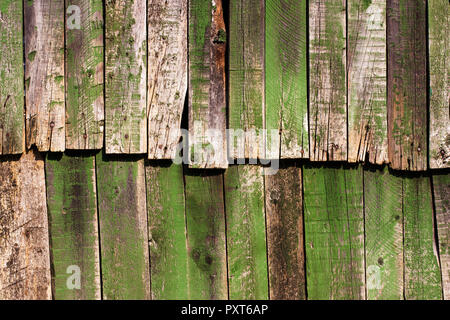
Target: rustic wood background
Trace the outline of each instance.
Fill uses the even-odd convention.
[[[0,0],[0,299],[450,299],[450,207],[449,0],[133,0]],[[230,142],[210,139],[211,128],[225,137],[227,128],[254,133],[256,145],[248,134]],[[267,160],[280,158],[280,168],[273,176],[269,166],[228,163],[239,158]],[[174,163],[183,128],[190,131],[185,150],[189,163],[182,165]],[[78,269],[81,276],[79,289],[70,286]],[[264,134],[260,129],[275,130],[276,135]]]

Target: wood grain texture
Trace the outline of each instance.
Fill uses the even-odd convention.
[[[24,105],[24,94],[23,81],[24,77],[23,60],[23,12],[22,1],[5,1],[0,2],[0,87],[0,154],[21,154],[24,150],[24,119],[23,115]]]
[[[360,299],[365,300],[365,269],[364,246],[363,180],[362,167],[320,167],[305,165],[303,172],[306,262],[308,299]]]
[[[267,174],[265,177],[265,196],[267,227],[267,237],[270,293],[270,299],[275,300],[285,300],[306,299],[306,285],[304,239],[303,216],[302,171],[298,165],[294,165],[280,168],[276,174],[272,175]]]
[[[224,178],[226,217],[226,227],[229,293],[230,299],[235,300],[263,300],[269,298],[266,247],[266,236],[264,204],[264,185],[263,168],[259,166],[242,165],[244,166],[230,166],[224,174]]]
[[[434,221],[432,202],[432,193],[429,176],[415,176],[413,177],[403,177],[403,188],[404,236],[404,261],[405,272],[404,276],[405,282],[405,299],[412,300],[427,300],[442,299],[442,287],[437,246],[435,242]]]
[[[151,276],[151,287],[152,299],[189,299],[188,276],[187,261],[188,261],[184,187],[183,174],[183,166],[172,164],[153,163],[146,166],[147,199]]]
[[[40,152],[50,151],[60,152],[65,150],[65,93],[64,70],[64,0],[34,0],[24,2],[25,50],[26,132],[27,149],[35,144]]]
[[[41,156],[35,150],[23,154],[20,159],[16,158],[9,158],[0,160],[0,300],[38,300],[51,299],[51,282],[49,248],[48,226],[46,200],[44,162]]]
[[[150,299],[150,281],[146,197],[144,160],[130,157],[126,160],[99,153],[96,157],[96,168],[101,248],[101,264],[103,292],[103,299],[113,300],[130,299]]]
[[[47,201],[50,236],[50,248],[52,256],[52,268],[53,298],[57,300],[96,300],[101,299],[101,292],[98,224],[95,167],[95,156],[73,156],[49,154],[46,159],[45,167],[46,171]],[[79,288],[68,287],[69,282],[71,286],[77,285],[76,281],[70,278],[72,274],[76,277],[77,268],[79,268],[80,276]]]
[[[388,73],[388,99],[387,103],[388,113],[388,154],[392,169],[419,171],[427,169],[427,121],[428,117],[427,106],[427,74],[426,51],[426,2],[422,0],[387,0],[387,29]]]
[[[147,104],[148,122],[148,159],[174,159],[181,134],[180,129],[187,88],[187,52],[188,46],[187,31],[188,5],[186,0],[171,0],[167,1],[157,0],[148,0],[148,37],[149,41],[148,52],[148,100]]]
[[[188,247],[188,277],[189,299],[198,300],[223,300],[228,298],[226,244],[223,187],[223,175],[215,171],[205,172],[205,170],[185,171],[186,214]]]
[[[434,195],[434,204],[438,238],[440,263],[442,278],[443,294],[444,300],[450,300],[450,197],[449,199],[450,191],[450,173],[443,173],[441,174],[433,174],[432,179],[432,183]]]
[[[310,161],[347,161],[347,114],[346,63],[346,1],[338,0],[323,1],[319,0],[310,0],[309,13],[309,64],[310,68],[309,79],[310,86],[309,91],[310,98],[309,113]]]
[[[66,121],[66,148],[82,150],[99,149],[103,148],[104,124],[104,80],[103,5],[101,0],[67,0],[65,4],[67,17],[65,29],[66,45]],[[80,15],[80,20],[77,20],[77,15]],[[79,27],[75,24],[80,23]]]
[[[347,2],[348,6],[347,14],[348,18],[348,36],[347,63],[348,85],[348,162],[368,161],[375,164],[388,163],[387,130],[387,90],[386,81],[387,77],[386,46],[386,0],[367,1],[363,0],[352,0]]]
[[[389,172],[387,165],[382,169],[372,170],[370,169],[364,170],[364,197],[365,219],[365,231],[366,285],[367,299],[372,300],[399,300],[403,299],[404,284],[403,237],[403,187],[402,178]]]
[[[105,61],[106,65],[105,76],[105,131],[105,149],[107,154],[127,153],[125,154],[147,153],[147,96],[147,63],[146,0],[127,1],[123,0],[106,0],[105,5]]]
[[[441,168],[450,167],[450,96],[449,92],[450,66],[450,36],[448,31],[450,28],[450,5],[448,1],[444,0],[433,0],[428,2],[428,14],[429,64],[430,88],[429,97],[430,101],[429,148],[429,160],[430,168]]]
[[[237,131],[237,139],[232,139],[229,144],[230,158],[266,158],[264,134],[260,131],[265,128],[264,87],[264,34],[265,0],[231,0],[229,4],[229,75],[229,128]]]
[[[197,0],[189,0],[189,131],[189,163],[191,167],[202,168],[224,168],[228,167],[227,155],[226,132],[225,55],[227,38],[223,15],[222,0],[211,1]]]
[[[307,20],[307,0],[266,0],[265,21],[265,125],[267,130],[278,130],[278,144],[274,144],[276,154],[269,153],[277,159],[281,149],[280,158],[309,158],[308,110],[307,63],[307,55],[308,51],[307,42],[308,27]],[[272,150],[272,143],[270,131],[268,131],[267,142],[267,151]]]

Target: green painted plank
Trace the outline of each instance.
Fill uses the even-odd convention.
[[[432,207],[432,192],[430,182],[430,178],[426,176],[417,176],[413,177],[405,177],[403,184],[404,239],[405,287],[405,298],[409,300],[412,299],[442,299],[442,286],[438,255],[435,241],[433,208]]]
[[[264,119],[264,33],[265,0],[231,0],[229,4],[229,101],[229,128],[235,130],[244,130],[235,143],[235,139],[230,140],[230,158],[265,158],[264,141],[260,131],[265,128]]]
[[[430,122],[429,127],[430,131],[429,142],[429,159],[431,168],[439,168],[450,167],[450,114],[448,110],[450,98],[449,82],[450,76],[450,35],[448,31],[450,28],[450,3],[446,0],[433,0],[428,2],[428,18],[429,58],[430,90],[429,94],[430,102]]]
[[[66,149],[99,149],[103,148],[104,122],[104,67],[103,22],[103,5],[101,0],[67,0],[65,4],[67,16],[65,29],[66,53]]]
[[[24,21],[25,71],[26,127],[26,141],[28,150],[34,145],[42,152],[49,151],[60,152],[65,150],[65,84],[64,77],[65,71],[64,64],[64,24],[65,20],[64,7],[64,0],[35,0],[31,1],[24,1]]]
[[[363,193],[363,175],[361,167],[320,167],[305,165],[303,172],[304,194],[304,212],[307,282],[308,299],[365,299],[364,240]]]
[[[436,219],[437,230],[439,245],[440,264],[441,268],[443,291],[444,299],[450,300],[450,196],[450,173],[441,173],[439,174],[433,174],[432,179],[432,183],[434,194],[434,204]]]
[[[146,5],[147,1],[143,0],[130,1],[122,0],[106,0],[105,5],[105,130],[105,147],[106,153],[125,153],[130,154],[147,152],[147,109],[146,104],[147,82],[147,60]]]
[[[427,169],[427,122],[428,116],[427,107],[427,92],[426,29],[426,0],[387,0],[387,33],[388,71],[388,98],[387,102],[388,114],[388,154],[392,169],[420,171]]]
[[[24,103],[24,94],[23,81],[24,77],[23,60],[23,10],[22,1],[10,1],[5,0],[0,2],[0,67],[0,130],[0,154],[18,154],[23,152],[24,148],[24,121],[23,117]]]
[[[347,118],[346,57],[346,1],[338,0],[323,1],[319,0],[309,0],[309,65],[310,69],[309,78],[309,93],[310,97],[309,114],[310,160],[315,161],[347,160]]]
[[[228,299],[225,226],[223,187],[223,177],[222,173],[215,171],[195,170],[185,172],[186,215],[188,246],[188,277],[189,299],[214,300],[221,299],[219,300]]]
[[[185,211],[185,203],[183,173],[183,166],[158,162],[158,164],[153,162],[146,166],[147,201],[148,213],[148,218],[151,278],[151,287],[152,299],[188,299],[188,280],[187,263],[188,259]]]
[[[50,242],[50,248],[52,256],[53,272],[52,276],[54,292],[53,297],[58,300],[72,300],[76,299],[85,300],[101,299],[99,248],[95,164],[95,157],[87,155],[83,156],[77,155],[62,155],[48,154],[45,162],[47,193],[47,203],[49,220]],[[75,279],[79,275],[79,282]]]
[[[128,157],[126,160],[117,156],[110,156],[100,153],[96,157],[96,168],[101,249],[101,266],[103,291],[103,298],[116,300],[127,299],[150,299],[150,293],[148,238],[144,161],[140,158]]]
[[[269,176],[269,169],[265,170],[266,174],[265,179],[265,194],[267,229],[267,238],[269,273],[270,299],[275,300],[298,299],[306,299],[306,291],[305,257],[304,240],[303,213],[302,178],[302,168],[295,163],[290,163],[281,167],[277,173]]]
[[[281,147],[281,158],[309,158],[309,151],[307,85],[307,36],[308,32],[307,21],[307,0],[266,0],[265,25],[265,125],[267,130],[278,130]],[[271,139],[268,138],[267,147],[271,151]],[[279,152],[279,148],[275,151]]]
[[[365,246],[367,299],[390,300],[402,300],[404,288],[403,283],[404,274],[403,253],[403,209],[402,205],[403,199],[402,194],[403,188],[402,177],[394,175],[390,173],[386,166],[382,169],[370,169],[364,170],[364,197],[365,219]]]
[[[224,168],[228,167],[226,136],[226,119],[225,66],[226,36],[225,25],[223,15],[222,1],[217,1],[189,0],[189,102],[189,163],[191,167],[200,168]]]
[[[366,156],[369,162],[379,164],[386,163],[388,159],[387,134],[387,110],[386,106],[387,92],[386,79],[387,75],[386,50],[386,0],[363,1],[359,0],[351,0],[347,2],[348,34],[347,64],[348,82],[348,162],[366,161]]]
[[[227,256],[229,275],[229,295],[231,300],[261,300],[268,299],[268,281],[266,247],[266,237],[264,203],[264,186],[263,167],[245,165],[243,166],[232,166],[227,169],[224,176],[226,219]]]

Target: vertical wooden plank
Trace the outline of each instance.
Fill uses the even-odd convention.
[[[187,264],[188,258],[185,213],[185,203],[183,173],[183,166],[172,164],[162,164],[159,161],[158,166],[152,163],[146,166],[147,199],[151,274],[151,287],[152,299],[189,299],[188,292],[188,273]]]
[[[147,152],[147,116],[146,107],[147,65],[146,0],[127,1],[123,0],[107,0],[105,4],[105,61],[106,65],[105,82],[105,114],[106,122],[105,147],[106,153],[125,153],[130,154]]]
[[[0,4],[0,76],[0,148],[0,154],[18,154],[23,152],[24,148],[24,121],[23,117],[24,103],[24,96],[23,79],[24,75],[23,64],[23,12],[22,1],[2,1]]]
[[[51,283],[47,213],[45,183],[44,162],[40,154],[34,151],[23,154],[21,158],[9,158],[0,160],[0,300],[31,300],[51,299]]]
[[[342,167],[330,168],[305,166],[303,173],[304,181],[305,236],[307,283],[308,299],[365,299],[365,275],[363,197],[363,175],[361,167]]]
[[[215,171],[207,172],[203,171],[189,171],[185,173],[186,214],[188,246],[188,277],[189,299],[214,300],[221,299],[219,300],[228,299],[227,288],[227,272],[225,226],[223,187],[223,175]]]
[[[450,98],[449,89],[450,67],[450,36],[448,31],[450,28],[450,6],[448,1],[444,0],[433,0],[428,2],[428,22],[430,82],[430,121],[429,154],[430,168],[439,168],[450,167],[450,115],[449,108]]]
[[[369,162],[377,164],[387,163],[388,159],[387,146],[387,111],[386,104],[387,94],[386,81],[387,77],[386,48],[386,0],[365,1],[351,0],[348,3],[348,47],[347,56],[348,90],[348,162],[366,161],[366,155]]]
[[[96,167],[100,232],[101,246],[101,260],[103,292],[103,299],[150,299],[150,293],[148,238],[144,161],[145,160],[130,157],[126,160],[115,157],[108,157],[100,152],[96,157]]]
[[[148,37],[149,41],[148,52],[148,153],[149,159],[175,159],[176,148],[181,135],[180,128],[187,87],[187,51],[188,47],[187,32],[187,0],[171,0],[167,1],[155,0],[148,0]]]
[[[231,300],[261,300],[268,299],[268,284],[265,219],[264,204],[264,180],[262,167],[245,165],[246,166],[232,166],[227,169],[224,176],[225,199],[226,211],[227,253],[229,276],[229,294]]]
[[[449,199],[450,191],[450,173],[445,173],[443,174],[434,174],[432,177],[432,183],[434,194],[434,203],[439,244],[440,264],[442,277],[443,293],[444,299],[450,300],[450,197]]]
[[[58,156],[49,153],[46,160],[46,166],[47,204],[48,210],[53,272],[52,276],[53,288],[53,298],[59,300],[71,300],[75,299],[86,300],[101,299],[100,267],[99,252],[98,225],[95,168],[95,156],[66,155]],[[72,274],[79,277],[79,287],[71,287],[66,284],[77,285],[77,281],[68,279]]]
[[[223,15],[222,0],[209,1],[199,0],[189,0],[189,7],[189,134],[189,162],[192,167],[203,168],[224,168],[228,167],[225,130],[226,126],[225,64],[226,38],[226,30]]]
[[[432,192],[429,177],[423,176],[418,176],[414,177],[405,177],[403,182],[404,194],[403,198],[404,214],[404,251],[405,273],[405,298],[409,300],[412,299],[426,300],[435,299],[442,299],[442,286],[438,255],[434,234],[434,221],[432,205]]]
[[[283,167],[274,175],[265,175],[265,196],[266,210],[269,275],[270,299],[276,300],[297,299],[306,299],[306,286],[305,263],[304,240],[303,215],[302,174],[301,168],[295,164],[294,165]]]
[[[233,138],[230,142],[230,158],[265,158],[264,137],[259,130],[265,129],[264,108],[264,37],[265,0],[231,0],[229,6],[229,15],[230,19],[229,26],[229,100],[229,128],[235,130],[244,130],[239,138],[240,143],[236,144]]]
[[[101,149],[103,145],[104,125],[104,67],[103,22],[103,4],[101,0],[69,0],[65,2],[67,16],[65,29],[66,43],[66,149]]]
[[[402,205],[403,199],[402,178],[394,175],[390,173],[387,167],[382,168],[384,169],[376,170],[368,169],[364,171],[364,197],[365,219],[365,246],[367,299],[374,300],[399,300],[403,299],[403,292],[404,288],[403,283],[404,276],[403,249],[403,209]]]
[[[346,1],[338,0],[323,1],[319,0],[310,0],[309,17],[310,87],[309,91],[310,99],[309,111],[310,145],[310,160],[315,161],[337,161],[347,160],[347,115],[346,66]]]
[[[387,29],[388,73],[388,146],[389,160],[393,169],[409,170],[418,171],[427,169],[427,92],[426,35],[426,2],[422,0],[387,0]]]
[[[64,50],[64,0],[32,0],[34,1],[24,1],[25,48],[26,122],[26,132],[27,148],[36,145],[39,151],[52,151],[57,152],[65,150],[65,113]]]
[[[265,21],[265,99],[266,103],[265,110],[265,124],[267,130],[279,130],[280,136],[281,158],[309,158],[309,152],[307,82],[307,36],[308,32],[307,15],[307,0],[267,0],[266,4]],[[268,138],[268,144],[273,142]],[[272,146],[268,145],[269,151]]]

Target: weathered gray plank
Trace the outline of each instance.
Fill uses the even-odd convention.
[[[148,0],[148,38],[149,42],[148,51],[148,151],[148,159],[175,159],[176,148],[181,135],[180,130],[182,114],[187,90],[187,51],[188,47],[187,40],[187,0]]]
[[[310,92],[309,112],[310,160],[317,161],[347,160],[347,117],[346,68],[346,1],[338,0],[323,1],[319,0],[311,0],[309,8],[309,38]]]
[[[45,182],[44,161],[40,154],[33,150],[23,154],[20,159],[16,158],[1,159],[0,164],[0,299],[17,300],[31,300],[51,299],[51,282],[49,248],[49,241]]]
[[[387,143],[387,88],[386,81],[387,77],[386,48],[386,0],[365,1],[357,0],[349,0],[348,5],[348,47],[347,56],[348,90],[348,162],[366,161],[366,155],[369,162],[377,164],[382,164],[388,162]]]
[[[26,132],[27,148],[36,145],[39,151],[65,151],[65,108],[64,55],[64,0],[32,0],[34,1],[24,1],[25,49],[26,119]]]

